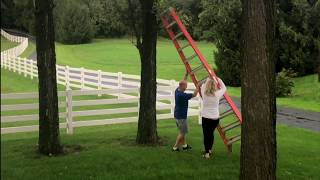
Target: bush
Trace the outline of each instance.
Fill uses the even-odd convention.
[[[294,71],[283,69],[282,70],[282,71],[278,73],[277,72],[276,83],[276,96],[279,97],[283,97],[291,95],[292,91],[292,89],[294,86],[294,82],[292,80],[292,76],[293,78],[296,74],[292,72]]]
[[[75,0],[62,0],[56,1],[57,5],[55,9],[55,28],[56,40],[63,43],[70,44],[77,44],[90,42],[93,37],[94,33],[94,29],[93,22],[90,17],[89,9],[86,5]]]
[[[200,20],[198,25],[199,31],[204,32],[200,35],[202,40],[203,39],[210,41],[214,41],[218,50],[217,52],[214,52],[215,62],[217,66],[217,73],[224,81],[227,85],[234,86],[240,86],[241,82],[241,78],[240,43],[240,37],[241,21],[239,21],[241,14],[241,4],[240,0],[221,1],[201,0],[204,10],[199,16]]]

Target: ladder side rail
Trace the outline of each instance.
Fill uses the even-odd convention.
[[[167,29],[166,27],[166,29],[171,39],[174,44],[175,48],[178,50],[180,47],[180,45],[176,39],[174,39],[175,35],[173,31],[171,29]],[[189,63],[186,62],[186,58],[183,52],[182,51],[178,51],[178,53],[184,64],[189,74],[192,70],[192,68],[191,68]],[[169,24],[168,20],[164,17],[161,18],[164,26],[165,27]],[[197,84],[197,80],[195,76],[193,75],[191,75],[191,78],[192,80],[195,85]]]
[[[217,77],[215,73],[211,70],[210,66],[207,62],[200,50],[198,48],[196,44],[191,36],[186,29],[186,28],[181,21],[179,17],[173,8],[171,8],[170,11],[171,14],[174,19],[177,23],[179,27],[184,34],[187,39],[196,53],[199,57],[201,61],[206,68],[206,69],[211,77],[215,79],[218,83],[218,86],[220,86],[219,81],[217,81]],[[236,115],[236,116],[242,124],[242,119],[241,114],[239,110],[234,103],[230,97],[226,92],[224,95],[224,96]]]
[[[188,41],[191,45],[195,52],[198,56],[207,71],[208,71],[209,75],[215,77],[215,73],[212,70],[210,66],[199,49],[198,48],[195,42],[191,36],[186,29],[186,28],[183,24],[179,17],[173,8],[170,8],[170,13],[171,15],[177,23],[177,24],[182,32],[183,32]]]

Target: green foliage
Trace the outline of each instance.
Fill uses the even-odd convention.
[[[283,69],[281,72],[277,73],[276,82],[276,96],[279,97],[283,97],[291,95],[292,91],[293,86],[294,88],[294,83],[292,79],[293,76],[295,76],[295,73],[294,73],[290,70]]]
[[[308,1],[302,0],[279,0],[277,14],[278,39],[277,48],[279,57],[277,61],[276,71],[279,72],[284,68],[294,70],[300,76],[315,73],[316,59],[319,55],[320,43],[320,6],[319,0]],[[240,57],[241,10],[241,4],[240,0],[221,1],[201,0],[203,10],[199,16],[199,22],[198,26],[201,39],[203,39],[216,42],[215,43],[219,52],[215,52],[215,57],[218,73],[225,81],[229,85],[236,86],[240,85],[241,74],[240,73],[241,66]]]
[[[128,12],[127,11],[127,5],[126,0],[82,0],[82,2],[88,6],[90,12],[90,16],[94,23],[95,33],[96,36],[111,37],[120,37],[126,34],[128,30],[128,28],[125,23],[126,19],[125,18]]]
[[[315,72],[316,59],[319,52],[319,49],[317,41],[319,41],[319,33],[320,25],[319,21],[320,15],[320,11],[319,2],[315,3],[316,1],[308,3],[307,1],[303,0],[281,0],[279,3],[278,19],[279,35],[279,49],[278,47],[279,58],[277,62],[277,71],[279,71],[283,68],[290,68],[296,72],[301,76],[302,75],[311,74]]]
[[[94,32],[93,22],[90,17],[89,9],[86,5],[79,2],[75,0],[60,0],[56,2],[55,15],[55,28],[56,40],[68,44],[76,44],[89,42],[93,38]]]
[[[239,40],[240,36],[240,32],[241,22],[239,21],[241,14],[241,5],[240,0],[220,1],[202,0],[201,2],[204,9],[200,14],[199,17],[198,32],[202,32],[199,36],[203,39],[210,41],[214,41],[217,47],[218,51],[214,51],[215,62],[217,66],[217,71],[218,75],[222,78],[227,85],[235,86],[239,86],[241,77],[240,72],[240,42]]]

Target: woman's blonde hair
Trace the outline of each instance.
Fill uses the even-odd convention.
[[[216,93],[217,88],[215,80],[214,80],[210,78],[208,78],[206,82],[205,90],[205,94],[208,96],[215,96],[215,91]]]

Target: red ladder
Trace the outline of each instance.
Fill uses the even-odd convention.
[[[170,8],[163,12],[160,16],[164,27],[167,31],[183,62],[195,86],[197,87],[199,83],[206,80],[209,76],[217,81],[217,77],[205,58],[198,48],[195,42],[188,32],[177,14],[174,9],[175,8],[170,7]],[[240,140],[242,135],[238,135],[231,137],[227,137],[226,132],[237,127],[241,126],[242,121],[241,114],[239,110],[228,94],[225,91],[224,98],[220,100],[220,104],[225,103],[229,108],[220,114],[220,120],[231,115],[235,115],[236,121],[226,125],[223,127],[219,124],[217,128],[220,135],[228,151],[232,153],[232,144]],[[185,56],[184,49],[191,46],[195,54],[188,57]],[[206,70],[207,75],[203,78],[199,80],[197,79],[196,74],[201,70]],[[200,60],[201,65],[194,68],[190,66],[192,66],[190,62],[196,58]],[[178,38],[184,38],[187,40],[188,44],[180,46]],[[181,32],[174,33],[174,27],[178,27]]]

